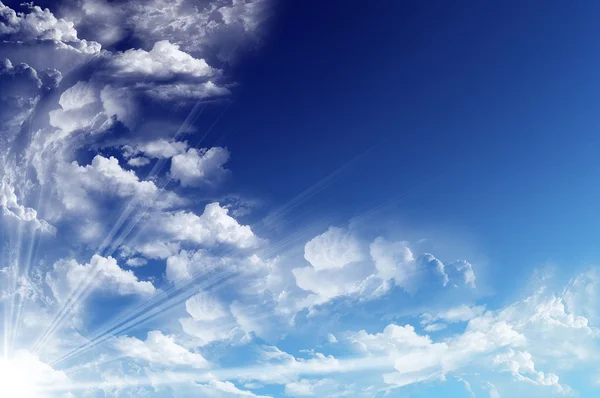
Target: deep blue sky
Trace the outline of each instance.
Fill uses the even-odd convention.
[[[599,144],[600,2],[500,2],[288,0],[41,0],[50,9],[0,2],[0,309],[1,314],[0,398],[35,385],[41,391],[76,391],[75,396],[144,395],[162,398],[253,396],[540,397],[589,394],[600,385],[600,286],[598,150]]]
[[[307,207],[354,215],[404,193],[411,193],[398,207],[396,216],[413,224],[459,227],[476,236],[491,261],[501,278],[504,266],[524,277],[531,266],[553,261],[569,267],[597,260],[599,186],[596,182],[600,92],[598,85],[600,30],[597,19],[600,6],[590,2],[580,6],[554,1],[541,6],[519,2],[488,3],[406,2],[385,1],[371,7],[352,6],[342,1],[287,2],[281,7],[264,47],[239,65],[233,76],[240,84],[226,118],[214,131],[232,131],[225,144],[232,150],[236,184],[269,197],[275,203],[282,203],[371,147],[369,154],[355,161],[324,194],[313,197]]]

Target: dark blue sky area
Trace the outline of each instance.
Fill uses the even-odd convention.
[[[315,196],[305,204],[312,211],[334,211],[352,216],[401,195],[409,193],[386,217],[424,225],[446,225],[463,229],[477,236],[491,261],[509,264],[517,272],[520,265],[552,261],[585,262],[600,258],[597,250],[599,202],[597,153],[600,142],[600,91],[598,87],[600,68],[600,3],[545,2],[543,6],[518,2],[429,2],[379,1],[361,4],[344,1],[301,1],[282,4],[263,49],[241,62],[234,76],[240,86],[235,90],[234,101],[215,133],[232,132],[225,142],[232,152],[231,166],[237,186],[270,198],[276,205],[284,202],[359,155],[323,194]]]

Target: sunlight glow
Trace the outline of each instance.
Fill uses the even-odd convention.
[[[31,370],[27,369],[17,362],[4,359],[0,359],[0,397],[21,398],[35,398],[38,396],[34,394],[35,388],[35,375],[31,375]]]

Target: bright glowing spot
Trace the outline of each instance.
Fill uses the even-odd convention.
[[[54,369],[26,350],[17,350],[11,358],[0,358],[0,398],[46,398],[55,397],[60,392],[59,396],[63,396],[68,390],[71,383],[65,373]]]
[[[19,363],[8,360],[0,359],[0,397],[21,398],[35,398],[34,390],[35,390],[34,380],[29,377],[28,370],[23,368]]]

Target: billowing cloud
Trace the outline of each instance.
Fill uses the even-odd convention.
[[[67,298],[69,294],[81,286],[85,286],[89,285],[92,289],[102,290],[122,295],[137,295],[149,297],[158,291],[150,281],[140,281],[132,271],[122,269],[114,258],[110,257],[106,258],[95,254],[87,264],[80,264],[73,260],[61,260],[55,263],[52,272],[46,275],[46,282],[50,287],[56,299],[61,301]]]
[[[339,228],[331,227],[328,231],[312,239],[305,245],[304,254],[305,259],[309,262],[316,271],[333,268],[341,268],[350,263],[360,261],[363,257],[358,241],[349,233]]]
[[[229,153],[226,148],[214,147],[214,148],[198,150],[194,148],[187,149],[187,152],[180,153],[173,156],[171,166],[171,177],[180,181],[183,186],[196,186],[203,183],[210,183],[227,172],[223,166],[229,159]]]
[[[173,367],[185,366],[195,368],[206,368],[208,363],[200,353],[194,353],[179,345],[175,342],[172,336],[165,336],[159,331],[149,331],[146,340],[142,341],[134,337],[130,337],[122,336],[117,339],[115,344],[118,349],[126,356],[162,366]]]

